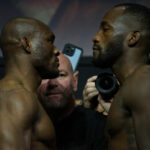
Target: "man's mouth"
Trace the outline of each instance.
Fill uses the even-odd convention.
[[[51,91],[53,92],[48,92],[47,91],[46,96],[55,95],[61,94],[62,93],[55,91]]]
[[[97,45],[93,45],[93,51],[100,51],[101,49],[101,47]]]

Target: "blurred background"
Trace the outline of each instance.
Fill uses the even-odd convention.
[[[47,24],[55,34],[56,38],[54,43],[58,49],[62,50],[66,43],[71,43],[76,45],[84,49],[83,55],[78,66],[78,69],[80,73],[79,80],[78,92],[76,94],[76,98],[82,98],[82,91],[87,78],[95,74],[98,74],[99,69],[93,66],[91,62],[92,58],[92,44],[93,46],[92,39],[97,32],[99,28],[101,20],[106,11],[107,11],[112,7],[117,4],[124,3],[137,3],[142,4],[150,8],[150,0],[0,0],[0,30],[8,19],[18,16],[26,16],[35,18],[40,20]],[[2,57],[1,50],[0,53],[0,77],[2,78],[4,74],[4,63]]]

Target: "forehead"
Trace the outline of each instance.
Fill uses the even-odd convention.
[[[63,70],[67,72],[72,72],[72,67],[70,62],[67,57],[66,59],[66,56],[62,56],[61,53],[59,57],[58,55],[59,61],[60,66],[59,64],[59,70]]]
[[[102,20],[103,22],[114,23],[116,21],[122,16],[125,9],[124,7],[115,7],[113,8],[107,12],[104,16]]]

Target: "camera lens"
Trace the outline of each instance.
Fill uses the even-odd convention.
[[[102,88],[103,86],[103,89],[107,90],[111,88],[112,88],[113,82],[112,78],[108,76],[106,76],[102,77],[99,81],[99,84]]]
[[[118,90],[119,86],[116,79],[113,75],[114,74],[106,73],[102,73],[100,74],[99,74],[95,82],[96,86],[96,87],[103,98],[104,100],[111,99],[116,92]]]

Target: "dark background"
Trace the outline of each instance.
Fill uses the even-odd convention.
[[[102,17],[105,13],[107,11],[112,7],[117,4],[130,2],[133,3],[137,3],[142,4],[150,8],[150,0],[0,0],[0,30],[8,19],[18,16],[25,16],[37,18],[47,24],[51,28],[54,33],[56,37],[55,44],[61,51],[66,43],[71,43],[76,45],[84,49],[83,56],[80,61],[78,68],[79,72],[80,72],[79,76],[79,80],[78,91],[76,94],[76,98],[82,98],[82,91],[85,83],[88,78],[93,75],[98,74],[99,69],[94,67],[91,62],[92,58],[92,39],[98,30]],[[4,73],[4,67],[2,58],[0,58],[0,77],[2,77]],[[0,57],[2,57],[1,52]]]

